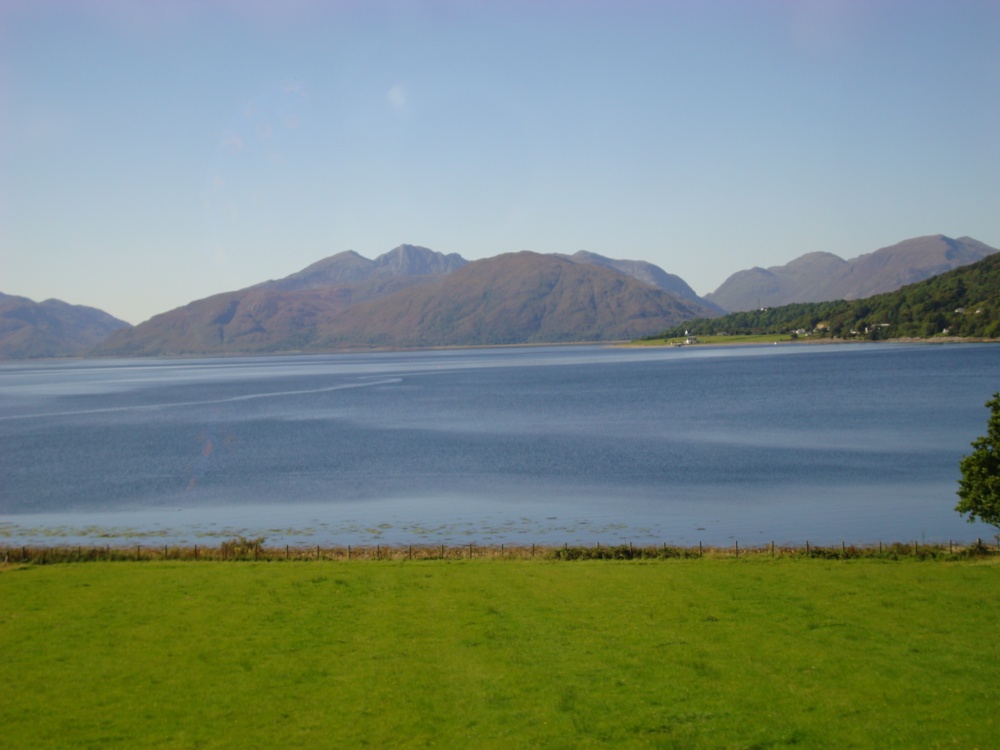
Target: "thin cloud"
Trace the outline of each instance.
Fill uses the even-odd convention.
[[[406,108],[407,100],[407,96],[405,91],[400,85],[393,85],[388,91],[386,95],[386,101],[391,108],[397,111],[402,111]]]
[[[224,136],[220,144],[222,148],[232,153],[240,151],[243,149],[245,144],[243,138],[238,133],[230,132]]]

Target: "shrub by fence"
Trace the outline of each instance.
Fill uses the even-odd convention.
[[[267,546],[264,538],[249,539],[239,536],[214,546],[193,545],[189,546],[154,545],[104,546],[9,546],[0,548],[0,562],[10,564],[26,563],[41,564],[107,561],[145,561],[168,560],[237,562],[244,561],[288,562],[299,561],[379,561],[489,559],[574,561],[579,560],[657,560],[711,558],[756,559],[768,558],[920,560],[957,560],[995,555],[1000,551],[978,540],[973,544],[895,542],[887,544],[818,546],[808,542],[800,546],[777,546],[773,543],[764,546],[742,547],[737,542],[727,547],[708,546],[686,547],[663,545],[634,546],[630,544],[582,546],[500,545],[415,545]]]

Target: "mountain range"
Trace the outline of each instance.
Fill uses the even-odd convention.
[[[154,317],[134,327],[99,310],[52,300],[41,302],[0,294],[0,358],[100,355],[136,356],[333,350],[348,348],[454,346],[622,340],[651,335],[693,318],[714,318],[730,310],[776,306],[802,300],[857,299],[925,279],[998,251],[966,236],[955,240],[938,235],[911,239],[847,261],[829,253],[808,253],[785,265],[740,271],[703,299],[683,279],[645,261],[614,259],[583,251],[570,255],[518,252],[470,262],[460,256],[404,244],[372,260],[350,251],[330,256],[288,276],[200,299]]]
[[[804,336],[819,340],[830,338],[841,340],[876,340],[918,338],[991,340],[1000,338],[1000,253],[994,253],[980,260],[892,291],[858,299],[792,303],[785,305],[730,313],[724,316],[691,320],[660,333],[656,338],[673,338],[719,334],[738,335],[789,334],[795,337]]]
[[[97,354],[131,356],[324,350],[348,348],[515,344],[548,342],[619,340],[649,334],[687,318],[719,315],[718,308],[703,302],[688,288],[677,294],[609,266],[614,261],[590,254],[579,258],[523,252],[506,254],[472,262],[413,245],[402,245],[372,261],[351,252],[334,255],[285,278],[206,298],[154,317],[132,329],[115,332],[97,350]],[[676,286],[675,278],[661,271],[665,283]]]
[[[904,286],[980,260],[998,250],[968,237],[953,239],[940,234],[910,239],[849,260],[830,253],[816,252],[805,254],[784,265],[765,268],[756,267],[733,274],[715,291],[705,298],[730,312],[753,310],[762,307],[775,307],[798,302],[817,302],[841,299],[860,299],[896,290]]]

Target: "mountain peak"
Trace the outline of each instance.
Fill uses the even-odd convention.
[[[266,282],[258,286],[275,290],[311,289],[359,281],[371,276],[374,266],[374,262],[363,257],[351,249],[320,260],[295,273],[278,280]]]
[[[814,252],[805,254],[782,266],[738,272],[730,276],[717,290],[706,297],[726,309],[733,311],[750,310],[760,306],[775,307],[797,302],[816,302],[840,299],[858,299],[898,289],[904,285],[921,281],[949,270],[980,260],[998,251],[969,237],[955,239],[939,234],[912,238],[845,261],[832,253]]]
[[[414,275],[427,275],[449,273],[465,265],[466,261],[459,255],[454,253],[446,255],[421,246],[406,244],[401,244],[392,250],[378,257],[374,260],[376,272],[382,274],[407,276]]]

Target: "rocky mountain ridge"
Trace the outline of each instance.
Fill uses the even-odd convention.
[[[866,297],[970,263],[998,251],[972,238],[937,235],[908,240],[847,261],[830,253],[807,253],[784,265],[738,272],[704,299],[680,278],[646,261],[613,259],[583,250],[573,254],[509,253],[470,263],[457,253],[445,254],[407,243],[371,260],[351,250],[325,258],[283,278],[203,298],[154,317],[134,328],[99,310],[48,300],[42,303],[0,294],[0,358],[100,355],[247,353],[385,346],[393,347],[612,340],[647,335],[692,318],[714,317],[733,307],[777,306],[790,298],[795,301]]]
[[[96,351],[101,354],[131,356],[326,350],[359,347],[400,347],[530,343],[626,339],[654,332],[687,316],[716,315],[717,309],[698,300],[684,298],[610,267],[590,256],[585,260],[526,252],[505,254],[474,262],[411,245],[402,245],[372,261],[350,252],[329,257],[285,278],[198,300],[109,337]]]

